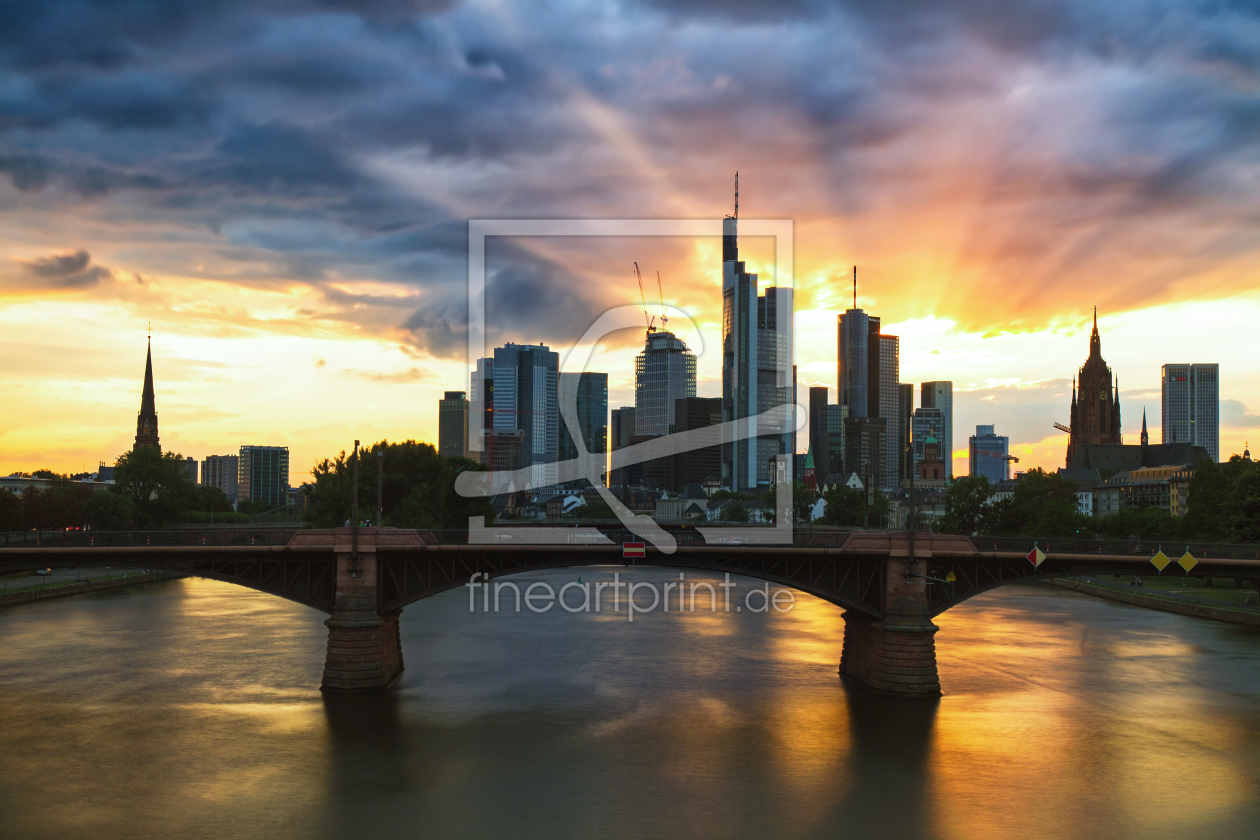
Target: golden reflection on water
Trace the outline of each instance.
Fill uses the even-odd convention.
[[[836,672],[843,635],[842,609],[801,593],[787,613],[658,612],[628,621],[623,602],[621,614],[471,614],[459,589],[408,607],[401,622],[407,671],[394,691],[364,696],[321,696],[317,690],[326,636],[322,614],[222,583],[188,579],[98,598],[70,599],[0,612],[0,837],[416,837],[614,837],[1069,838],[1256,837],[1260,820],[1260,634],[1099,602],[1071,593],[1016,587],[982,596],[938,618],[937,649],[945,696],[938,703],[884,697],[841,683]],[[603,579],[603,569],[544,572],[523,580]],[[636,568],[635,580],[675,581],[678,572]]]

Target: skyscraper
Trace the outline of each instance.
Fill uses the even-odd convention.
[[[1077,391],[1077,382],[1073,384],[1069,440],[1066,459],[1067,466],[1071,467],[1076,449],[1084,444],[1122,444],[1118,381],[1113,385],[1112,372],[1101,355],[1101,345],[1095,308],[1093,329],[1091,335],[1089,356],[1079,371],[1079,401]]]
[[[995,435],[994,425],[977,425],[975,435],[969,438],[969,474],[975,476],[985,476],[992,484],[1009,479],[1010,463],[1009,458],[1009,437]]]
[[[610,451],[614,451],[630,446],[635,435],[635,407],[624,406],[610,411],[609,442]],[[639,484],[641,479],[641,463],[624,468],[614,468],[609,471],[608,487],[614,487]]]
[[[914,400],[914,387],[912,383],[898,383],[898,389],[899,401],[897,414],[899,427],[898,448],[899,479],[903,481],[909,478],[913,469],[913,458],[909,450],[911,438],[912,418],[915,409]]]
[[[142,396],[142,402],[138,417],[134,448],[149,447],[160,450],[160,446],[158,430],[158,419],[155,407],[155,402],[151,356],[151,338],[146,356],[146,363]]]
[[[711,446],[677,453],[673,455],[672,479],[676,488],[683,488],[692,483],[701,483],[710,477],[718,478],[721,471],[721,446]],[[675,421],[671,431],[678,433],[694,430],[721,423],[722,402],[720,398],[687,397],[678,399],[675,406]]]
[[[576,391],[576,404],[580,434],[587,452],[604,453],[608,452],[608,373],[587,372],[579,373],[561,373],[559,379],[559,396],[562,401],[571,391]],[[561,417],[560,425],[559,460],[568,460],[578,457],[578,450],[569,430]]]
[[[816,476],[821,480],[831,471],[826,421],[826,410],[828,406],[828,388],[824,386],[809,387],[808,421],[809,425],[808,451],[812,453]]]
[[[945,464],[946,478],[953,479],[953,436],[952,381],[933,381],[921,383],[920,406],[941,410],[944,425],[936,431],[935,436],[940,444],[940,451]]]
[[[478,393],[490,399],[490,428],[493,433],[519,432],[519,455],[516,467],[494,464],[493,457],[500,451],[506,456],[517,451],[516,435],[504,435],[513,440],[502,448],[484,444],[483,461],[489,454],[491,464],[497,469],[532,467],[529,486],[537,488],[554,484],[556,479],[554,463],[558,458],[559,436],[558,390],[558,355],[545,345],[521,345],[510,343],[495,349],[492,360],[481,359],[474,379]]]
[[[239,447],[238,498],[240,502],[257,502],[272,506],[288,505],[289,492],[289,455],[287,447],[275,446],[250,446]]]
[[[879,318],[867,314],[856,306],[856,267],[854,273],[854,307],[839,315],[837,342],[837,376],[840,404],[848,407],[845,449],[845,471],[868,473],[879,488],[893,490],[899,486],[902,458],[899,450],[902,422],[899,415],[902,398],[899,387],[899,338],[881,334]],[[861,464],[853,463],[852,456],[859,451],[863,452]]]
[[[469,402],[466,398],[466,393],[462,391],[445,391],[443,399],[439,400],[439,440],[438,453],[444,457],[468,457],[468,438]]]
[[[1161,367],[1162,443],[1190,443],[1207,449],[1214,461],[1219,461],[1219,363],[1199,363],[1195,364],[1166,364]]]
[[[657,331],[653,329],[647,333],[644,349],[636,358],[635,403],[636,435],[667,435],[673,422],[676,399],[696,396],[696,358],[683,341],[668,331]]]
[[[777,406],[792,404],[794,385],[790,380],[793,355],[793,289],[771,286],[759,295],[757,275],[747,273],[744,262],[739,261],[737,244],[738,190],[735,214],[723,220],[723,421],[749,420],[740,427],[752,436],[723,444],[722,483],[736,492],[763,489],[771,484],[770,464],[777,454],[791,457],[793,415],[774,425],[752,419]]]

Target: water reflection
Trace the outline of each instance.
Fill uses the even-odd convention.
[[[1141,610],[1057,590],[1014,587],[990,593],[940,617],[937,640],[945,697],[937,703],[887,698],[841,681],[835,672],[844,630],[839,608],[800,593],[790,613],[655,613],[630,622],[621,614],[469,614],[462,589],[408,607],[400,623],[407,669],[394,691],[364,695],[319,695],[326,629],[314,611],[225,584],[187,580],[0,611],[0,837],[417,837],[837,837],[1046,838],[1254,837],[1260,814],[1260,632]],[[524,581],[601,580],[614,569],[584,569],[524,575]],[[635,568],[636,579],[665,582],[677,572]]]

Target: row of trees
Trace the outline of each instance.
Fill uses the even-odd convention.
[[[396,527],[419,528],[466,528],[469,516],[484,516],[488,525],[493,520],[494,511],[489,498],[462,498],[454,490],[456,476],[467,470],[486,470],[487,466],[465,458],[439,456],[432,445],[409,440],[399,443],[380,442],[360,450],[358,501],[360,520],[375,519],[378,470],[382,470],[382,524]],[[314,527],[338,527],[350,520],[353,500],[353,459],[343,450],[335,458],[321,460],[312,471],[314,478],[309,519]]]
[[[1104,517],[1087,517],[1078,511],[1076,485],[1067,478],[1035,468],[1022,474],[1009,498],[990,502],[992,487],[982,475],[957,478],[945,490],[947,513],[937,526],[942,532],[982,536],[1093,537],[1124,540],[1133,535],[1145,540],[1183,540],[1201,542],[1260,542],[1260,464],[1235,455],[1227,462],[1201,461],[1190,483],[1186,515],[1177,518],[1163,508],[1128,508]]]
[[[36,471],[32,477],[49,479],[51,483],[44,487],[27,486],[19,496],[0,490],[0,530],[55,530],[88,526],[100,530],[156,529],[198,518],[216,517],[220,521],[246,517],[234,513],[226,497],[218,488],[198,486],[188,479],[180,454],[142,447],[120,456],[115,467],[115,485],[97,493],[93,488],[47,470]]]

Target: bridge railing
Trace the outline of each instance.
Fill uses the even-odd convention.
[[[8,532],[0,533],[0,548],[68,547],[201,546],[286,545],[298,531],[293,528],[215,528],[203,530],[188,529],[143,531],[139,530],[119,531],[77,530]]]
[[[0,548],[147,546],[275,546],[287,544],[301,530],[294,528],[258,527],[225,528],[221,527],[201,529],[107,531],[85,530],[0,532]],[[1187,550],[1198,559],[1260,559],[1260,546],[1249,544],[1232,544],[1150,540],[1106,540],[1063,538],[1002,537],[971,537],[979,553],[1000,552],[1029,553],[1036,545],[1048,555],[1081,554],[1151,556],[1161,549],[1174,560]],[[851,534],[851,530],[805,527],[794,530],[793,545],[797,547],[839,548]],[[446,545],[468,545],[470,533],[464,529],[434,529],[421,531],[425,542]],[[631,532],[611,524],[591,525],[613,545],[641,540]],[[693,527],[669,527],[670,534],[683,546],[706,544],[703,534]],[[555,545],[590,544],[584,540],[555,538]],[[533,543],[529,527],[521,527],[521,544]],[[739,549],[737,544],[722,547]],[[510,538],[504,544],[516,544]]]
[[[1106,540],[1066,538],[972,537],[973,542],[981,553],[993,551],[1028,553],[1036,546],[1048,555],[1071,554],[1131,555],[1141,557],[1151,557],[1161,550],[1174,561],[1188,550],[1196,559],[1260,559],[1260,546],[1247,544],[1230,544],[1159,540]]]

